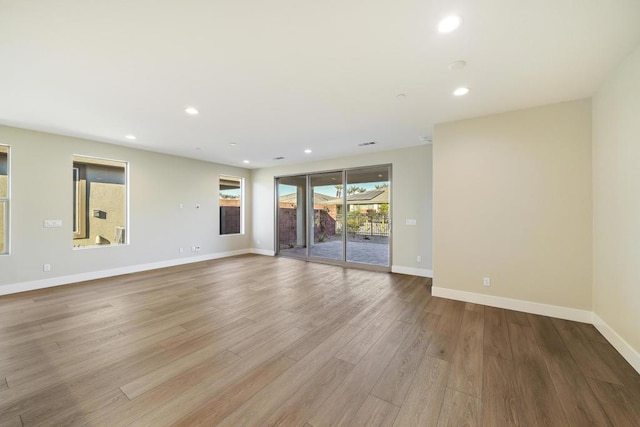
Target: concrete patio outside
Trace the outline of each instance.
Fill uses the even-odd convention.
[[[389,266],[389,253],[388,238],[383,241],[347,240],[347,262],[353,262],[381,266]],[[310,256],[315,257],[341,261],[343,258],[343,248],[341,240],[332,240],[313,244],[310,249]],[[306,247],[296,247],[292,248],[280,249],[279,253],[285,256],[306,257]]]

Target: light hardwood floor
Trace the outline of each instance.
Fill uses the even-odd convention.
[[[288,259],[249,255],[117,277],[0,298],[0,426],[42,425],[141,426],[244,426],[314,426],[341,425],[412,426],[477,425],[640,426],[640,377],[591,325],[431,297],[430,279],[349,269]]]

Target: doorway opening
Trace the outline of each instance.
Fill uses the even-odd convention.
[[[280,177],[276,178],[276,197],[277,203],[276,226],[277,253],[281,255],[329,263],[358,265],[388,271],[391,264],[391,165],[384,165]]]

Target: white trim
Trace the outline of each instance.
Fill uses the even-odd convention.
[[[432,291],[433,296],[468,302],[529,313],[547,316],[586,323],[591,323],[593,314],[591,311],[527,301],[490,295],[469,292],[433,286]]]
[[[205,261],[250,253],[249,249],[241,249],[243,250],[230,251],[205,255],[175,259],[111,269],[77,274],[19,283],[4,285],[0,285],[0,296],[5,295],[33,290],[53,287],[108,277],[145,271]]]
[[[275,256],[275,251],[262,249],[255,248],[251,248],[250,251],[250,253],[255,254],[269,256]]]
[[[609,342],[630,364],[639,374],[640,372],[640,353],[637,351],[629,344],[602,319],[595,313],[593,313],[593,324]]]
[[[392,273],[397,273],[410,275],[424,277],[433,278],[433,271],[426,269],[420,269],[416,268],[393,265],[391,269]]]

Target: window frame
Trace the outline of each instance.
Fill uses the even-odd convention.
[[[124,211],[125,242],[118,244],[114,243],[102,245],[96,244],[77,246],[73,244],[76,239],[89,238],[89,231],[87,227],[88,219],[88,205],[86,176],[84,180],[78,179],[82,184],[72,186],[74,192],[79,190],[79,196],[72,195],[73,205],[75,210],[78,203],[85,206],[85,209],[81,209],[76,219],[80,221],[76,230],[76,224],[72,225],[73,236],[72,240],[73,250],[83,250],[101,248],[129,246],[131,244],[130,221],[130,164],[128,161],[82,154],[72,154],[71,159],[72,172],[76,168],[75,163],[77,162],[85,165],[92,164],[102,166],[124,167],[124,180],[125,194],[124,198],[125,202]],[[81,170],[79,170],[79,179],[82,175]],[[85,237],[80,237],[82,232]],[[73,177],[75,183],[75,173]]]
[[[86,225],[87,221],[86,196],[86,179],[80,179],[80,167],[73,166],[74,191],[73,198],[74,199],[75,221],[73,221],[73,239],[83,239],[88,238]]]
[[[0,197],[0,209],[4,209],[4,228],[3,232],[4,248],[2,252],[0,252],[0,256],[8,256],[11,252],[11,174],[11,145],[0,143],[0,147],[6,150],[7,160],[7,192],[6,197]]]
[[[245,178],[240,176],[236,176],[228,174],[222,174],[222,173],[218,175],[218,212],[220,215],[220,201],[221,183],[225,178],[239,181],[240,201],[240,228],[238,233],[222,233],[221,224],[221,218],[219,218],[218,225],[218,232],[220,236],[236,236],[245,234]]]

